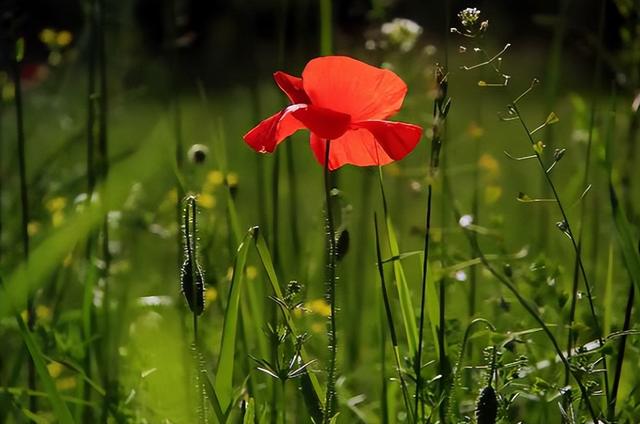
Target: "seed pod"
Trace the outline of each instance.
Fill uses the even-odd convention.
[[[197,263],[193,267],[191,260],[187,259],[182,265],[181,274],[181,290],[188,304],[191,311],[197,315],[201,315],[204,309],[204,280],[202,271],[200,267]]]
[[[349,233],[347,229],[344,229],[338,236],[336,242],[336,260],[341,261],[348,251],[349,247],[350,239]]]
[[[488,385],[483,388],[477,401],[475,413],[477,424],[496,424],[498,405],[496,393],[492,386]]]
[[[201,268],[197,260],[197,245],[196,198],[188,195],[185,199],[185,207],[183,212],[184,226],[184,231],[185,259],[181,268],[180,282],[181,290],[186,299],[190,309],[195,315],[201,315],[204,309],[204,297],[205,291],[203,273]]]

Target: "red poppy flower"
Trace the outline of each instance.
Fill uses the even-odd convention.
[[[261,122],[243,137],[248,146],[261,153],[273,152],[279,143],[300,129],[310,129],[310,145],[319,163],[324,165],[326,140],[331,140],[329,167],[332,171],[348,163],[359,166],[383,165],[403,158],[418,144],[422,133],[422,127],[410,124],[385,120],[400,109],[407,90],[406,84],[392,71],[374,67],[348,57],[338,56],[329,56],[313,59],[307,64],[300,78],[276,71],[274,78],[278,86],[288,97],[292,104],[281,111]]]

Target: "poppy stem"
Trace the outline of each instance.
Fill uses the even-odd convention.
[[[331,195],[329,160],[330,146],[331,140],[326,139],[325,147],[324,176],[326,214],[327,236],[327,290],[326,297],[331,309],[328,325],[329,359],[327,385],[325,402],[326,408],[324,416],[324,423],[328,424],[335,413],[336,393],[335,394],[336,371],[337,338],[336,327],[336,303],[335,299],[336,285],[336,246],[335,231],[332,210],[333,212]]]

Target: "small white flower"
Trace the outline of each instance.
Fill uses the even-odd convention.
[[[459,225],[464,228],[466,228],[470,226],[473,222],[473,216],[468,214],[464,215],[459,219]]]
[[[467,275],[465,271],[461,270],[460,270],[455,273],[455,279],[460,282],[463,282],[467,280]]]
[[[384,23],[381,27],[381,33],[386,36],[390,43],[398,47],[403,52],[408,52],[413,48],[418,38],[422,33],[423,30],[421,26],[412,20],[401,18],[396,18],[389,22]]]

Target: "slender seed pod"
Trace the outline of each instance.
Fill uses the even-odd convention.
[[[197,252],[196,250],[197,242],[196,201],[194,196],[187,196],[183,213],[184,225],[184,229],[185,259],[181,268],[181,273],[180,280],[181,290],[186,300],[191,311],[196,315],[201,315],[204,310],[204,296],[205,288],[203,272],[197,261]]]

